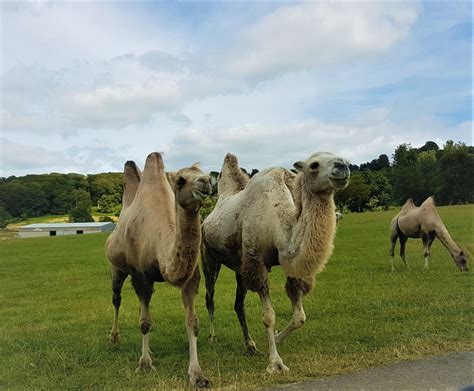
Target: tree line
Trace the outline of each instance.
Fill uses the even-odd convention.
[[[92,175],[50,173],[52,174],[28,175],[21,177],[12,176],[7,178],[0,178],[0,228],[5,227],[9,222],[21,219],[46,215],[57,215],[70,214],[70,221],[91,221],[90,210],[92,206],[96,206],[99,212],[110,213],[120,206],[123,188],[122,179],[122,173],[104,173]]]
[[[408,144],[401,144],[394,151],[392,164],[387,155],[382,154],[376,159],[358,166],[352,165],[350,185],[344,190],[336,193],[336,203],[340,209],[355,212],[361,212],[367,210],[387,209],[390,205],[402,205],[408,198],[412,198],[417,205],[430,196],[434,196],[438,205],[474,203],[474,148],[461,142],[455,143],[449,139],[441,149],[434,141],[428,141],[420,148],[415,148]]]
[[[438,204],[474,203],[474,147],[468,146],[464,143],[448,140],[442,149],[433,141],[428,141],[420,148],[415,148],[408,144],[401,144],[394,151],[391,163],[388,156],[383,154],[369,162],[358,165],[351,165],[351,184],[344,190],[336,193],[336,202],[339,209],[344,211],[361,212],[368,210],[386,209],[393,205],[402,205],[407,198],[413,198],[417,205],[430,195],[434,195]],[[28,175],[21,177],[0,178],[0,227],[3,227],[11,221],[50,214],[55,215],[69,214],[71,221],[90,221],[90,209],[93,205],[99,212],[110,213],[119,212],[123,188],[122,173],[104,173],[91,175],[50,173],[41,175]],[[203,209],[204,215],[211,211],[215,203],[210,200]],[[254,169],[247,173],[253,175],[259,171]],[[218,172],[210,172],[217,178]]]

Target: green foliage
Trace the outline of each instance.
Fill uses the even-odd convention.
[[[207,216],[211,213],[215,206],[217,202],[217,197],[213,197],[211,196],[207,198],[206,198],[200,210],[200,214],[203,222]]]
[[[100,174],[88,175],[87,180],[88,180],[91,197],[94,204],[98,204],[103,196],[109,196],[111,200],[117,205],[122,202],[121,201],[123,190],[123,173],[102,173]]]
[[[463,143],[455,143],[449,140],[446,144],[439,160],[439,169],[441,186],[441,190],[438,198],[442,204],[465,203],[470,203],[474,202],[474,154],[469,152],[469,148]]]
[[[81,204],[69,211],[69,222],[93,222],[94,220],[91,215],[90,210],[91,209],[86,206],[87,205]]]
[[[100,216],[99,218],[99,222],[114,222],[114,220],[109,216]]]
[[[40,175],[30,175],[19,177],[0,178],[0,205],[13,218],[27,218],[49,214],[62,215],[81,204],[89,206],[96,203],[102,195],[112,195],[116,203],[120,203],[122,188],[122,173],[110,173],[86,176],[78,174],[63,174],[53,173]]]
[[[11,220],[11,216],[1,205],[0,207],[0,229],[2,229],[6,227],[10,221]]]
[[[370,195],[371,189],[369,185],[365,183],[364,178],[362,174],[356,171],[351,177],[350,183],[347,188],[336,193],[335,200],[338,205],[343,208],[345,207],[354,212],[362,212],[367,206],[370,200]]]
[[[423,272],[423,255],[420,241],[408,240],[407,255],[413,270],[407,271],[397,256],[395,273],[390,273],[388,225],[396,211],[348,214],[338,225],[334,253],[324,271],[317,275],[315,288],[303,299],[307,320],[301,329],[293,333],[279,349],[280,356],[290,368],[289,374],[270,376],[265,374],[268,358],[268,343],[261,315],[261,305],[257,294],[249,292],[246,300],[247,320],[250,332],[262,354],[255,357],[243,356],[244,344],[240,326],[234,311],[235,274],[223,266],[216,284],[215,324],[218,342],[211,344],[207,341],[209,322],[205,304],[205,285],[202,277],[196,303],[196,312],[200,322],[198,346],[200,364],[216,390],[243,390],[266,389],[297,381],[349,372],[455,351],[469,351],[474,348],[473,273],[460,273],[443,246],[436,240],[433,245],[429,272]],[[138,301],[129,279],[124,284],[119,318],[121,342],[113,347],[108,339],[113,317],[112,295],[108,265],[104,253],[105,233],[49,238],[0,240],[0,268],[4,276],[0,285],[0,341],[1,389],[9,390],[190,390],[187,379],[188,347],[180,289],[164,283],[156,284],[150,307],[153,324],[150,340],[156,372],[136,374],[141,345],[141,334],[138,324]],[[438,208],[441,216],[454,238],[474,254],[472,231],[473,205]],[[292,317],[291,305],[285,291],[285,277],[280,267],[274,267],[269,275],[270,287],[278,331],[283,329]]]
[[[105,194],[100,197],[100,198],[98,202],[98,208],[99,212],[106,213],[110,213],[114,211],[118,204],[116,200],[116,196],[111,194]]]
[[[394,163],[391,170],[391,178],[393,189],[393,199],[401,205],[407,198],[413,198],[415,203],[419,204],[430,195],[434,195],[439,204],[468,203],[474,202],[474,164],[474,155],[464,143],[455,143],[449,140],[445,145],[443,150],[439,150],[429,142],[419,150],[406,144],[400,145],[396,150],[394,156]]]

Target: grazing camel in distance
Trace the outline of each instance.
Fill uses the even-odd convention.
[[[154,282],[167,282],[181,289],[182,299],[184,305],[190,357],[188,372],[191,384],[195,387],[209,387],[209,382],[203,374],[198,361],[197,352],[198,320],[195,311],[194,302],[197,294],[200,276],[197,264],[201,235],[199,210],[204,200],[211,192],[210,178],[195,165],[180,170],[175,173],[165,173],[161,154],[154,152],[147,157],[143,174],[133,161],[126,162],[124,170],[124,183],[123,206],[117,226],[106,242],[106,253],[109,260],[113,294],[112,302],[115,308],[114,320],[110,336],[113,343],[117,343],[119,334],[118,323],[119,308],[121,303],[121,291],[124,281],[128,275],[132,275],[132,284],[140,302],[140,328],[143,336],[142,351],[137,371],[147,371],[154,370],[149,348],[149,334],[152,322],[149,308]]]
[[[412,199],[408,199],[403,206],[400,212],[392,219],[390,227],[390,235],[391,245],[390,249],[391,263],[391,270],[395,272],[394,263],[394,249],[398,238],[400,242],[400,256],[407,267],[410,268],[405,257],[405,249],[408,238],[421,238],[423,242],[425,263],[423,268],[428,271],[428,266],[431,246],[436,237],[440,240],[443,245],[447,248],[458,268],[462,271],[468,271],[468,253],[457,244],[451,237],[447,229],[443,223],[436,209],[433,197],[429,197],[417,208]]]
[[[314,283],[315,274],[323,269],[332,252],[336,226],[334,192],[347,186],[350,174],[347,161],[331,153],[322,152],[314,154],[304,161],[295,162],[294,166],[299,173],[295,174],[283,168],[271,168],[261,171],[250,179],[241,173],[236,156],[226,154],[218,184],[218,201],[214,210],[203,223],[202,257],[203,271],[206,282],[206,304],[210,317],[210,340],[215,339],[214,324],[214,287],[222,263],[236,273],[237,288],[234,308],[242,328],[247,354],[254,354],[258,352],[248,330],[245,317],[244,301],[248,289],[259,294],[263,311],[263,322],[266,329],[269,346],[269,364],[266,371],[273,373],[288,370],[277,350],[276,343],[280,343],[293,331],[302,326],[306,318],[302,304],[303,298],[311,289]],[[286,290],[293,307],[292,320],[283,331],[275,335],[275,313],[271,304],[268,281],[268,272],[276,265],[281,265],[287,277]]]

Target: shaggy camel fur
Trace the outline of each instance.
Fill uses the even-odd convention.
[[[423,242],[425,263],[423,268],[428,271],[428,266],[431,246],[436,236],[448,250],[452,257],[455,263],[461,271],[468,271],[468,254],[451,237],[448,231],[442,221],[436,209],[433,197],[429,197],[418,207],[415,206],[412,199],[408,199],[398,214],[392,219],[390,229],[390,235],[391,245],[390,249],[391,261],[391,268],[394,272],[394,249],[398,238],[400,241],[400,256],[407,267],[409,268],[405,256],[405,248],[408,238],[421,238]]]
[[[139,323],[143,335],[142,352],[137,371],[154,370],[149,348],[149,335],[151,324],[149,305],[152,296],[154,282],[167,282],[180,288],[185,309],[186,327],[189,343],[190,362],[188,372],[191,384],[197,387],[208,387],[209,383],[202,373],[198,360],[197,351],[198,320],[196,316],[194,305],[200,277],[197,261],[201,237],[200,219],[199,210],[204,200],[211,191],[210,180],[196,165],[182,169],[174,173],[165,173],[162,157],[159,153],[152,153],[147,157],[143,175],[132,160],[125,163],[124,176],[123,208],[116,228],[107,240],[106,251],[110,266],[115,313],[111,335],[112,343],[118,342],[118,316],[121,299],[121,291],[124,281],[128,275],[132,275],[132,284],[139,299],[141,309]]]
[[[316,153],[305,161],[295,162],[294,167],[300,172],[296,175],[282,168],[272,168],[261,171],[250,179],[240,171],[236,157],[230,154],[226,155],[218,184],[219,199],[214,210],[203,223],[202,259],[206,285],[206,303],[211,322],[210,339],[215,339],[213,322],[214,314],[214,287],[221,265],[225,265],[236,273],[237,289],[234,307],[242,328],[247,354],[258,353],[254,342],[250,337],[245,319],[244,300],[248,289],[259,293],[263,311],[263,322],[266,328],[269,345],[269,364],[266,370],[271,373],[288,370],[277,351],[276,343],[281,342],[293,331],[302,326],[305,320],[305,314],[302,305],[303,296],[309,292],[313,285],[315,274],[323,269],[332,252],[336,224],[333,191],[347,187],[350,174],[347,161],[330,153]],[[281,265],[287,276],[286,290],[293,307],[293,318],[286,328],[275,336],[274,330],[275,316],[270,299],[267,273],[275,265]]]

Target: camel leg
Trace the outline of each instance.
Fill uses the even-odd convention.
[[[245,355],[253,356],[260,353],[256,347],[255,343],[252,339],[249,333],[246,321],[245,310],[245,306],[244,302],[248,290],[245,286],[243,282],[241,274],[236,273],[235,275],[237,284],[235,301],[234,308],[239,320],[242,330],[245,342],[246,348]]]
[[[400,256],[402,259],[405,265],[408,269],[409,270],[411,270],[411,268],[407,262],[406,259],[405,255],[406,243],[409,237],[402,235],[399,236],[400,244]]]
[[[290,370],[284,364],[276,348],[274,328],[275,326],[275,313],[272,307],[269,293],[268,282],[268,272],[259,255],[259,251],[254,244],[246,246],[248,247],[243,249],[241,272],[242,279],[248,289],[253,291],[258,292],[262,306],[263,318],[263,322],[266,329],[269,345],[269,359],[270,363],[267,367],[267,372],[272,373],[287,371]],[[244,243],[246,238],[243,238]]]
[[[221,264],[213,261],[207,257],[205,259],[203,251],[203,273],[205,277],[206,295],[206,307],[209,315],[210,325],[210,329],[209,334],[208,341],[212,343],[217,341],[214,325],[214,302],[215,284],[218,277],[221,266]]]
[[[142,334],[142,352],[136,372],[142,372],[153,371],[156,369],[152,364],[152,360],[150,354],[149,341],[149,337],[152,321],[149,306],[153,291],[153,281],[150,281],[147,277],[137,274],[132,276],[132,284],[139,299],[140,303],[140,317],[139,321]]]
[[[127,276],[127,273],[122,272],[114,266],[110,264],[110,272],[112,283],[112,292],[113,290],[112,302],[114,306],[114,318],[112,328],[110,335],[111,342],[115,344],[119,341],[119,333],[118,320],[119,310],[121,303],[121,292],[123,284]]]
[[[203,374],[198,361],[197,348],[197,340],[199,329],[199,324],[195,309],[195,299],[198,292],[198,288],[200,279],[199,269],[196,268],[195,273],[182,289],[182,297],[185,310],[186,327],[189,343],[189,353],[190,359],[188,373],[190,381],[193,387],[203,388],[210,387],[210,382]]]
[[[425,271],[428,271],[429,267],[428,268],[429,263],[430,249],[433,242],[435,238],[435,234],[433,233],[424,233],[422,234],[422,238],[424,249],[424,257],[425,261],[424,268]]]
[[[288,335],[303,325],[306,319],[306,316],[302,304],[304,295],[310,291],[311,286],[303,281],[295,278],[287,277],[286,288],[287,294],[291,301],[293,308],[293,314],[292,319],[285,329],[279,333],[275,337],[276,343],[280,344],[285,340]]]
[[[266,369],[268,373],[276,373],[280,372],[289,371],[289,369],[283,362],[277,350],[275,339],[275,334],[274,330],[275,322],[275,313],[272,307],[267,283],[264,288],[258,292],[260,297],[263,313],[263,322],[265,326],[267,334],[269,345],[269,364]]]
[[[390,247],[390,251],[389,251],[391,259],[391,271],[393,272],[395,271],[394,262],[394,253],[396,242],[398,238],[398,237],[397,233],[392,233],[390,239],[391,243]]]

